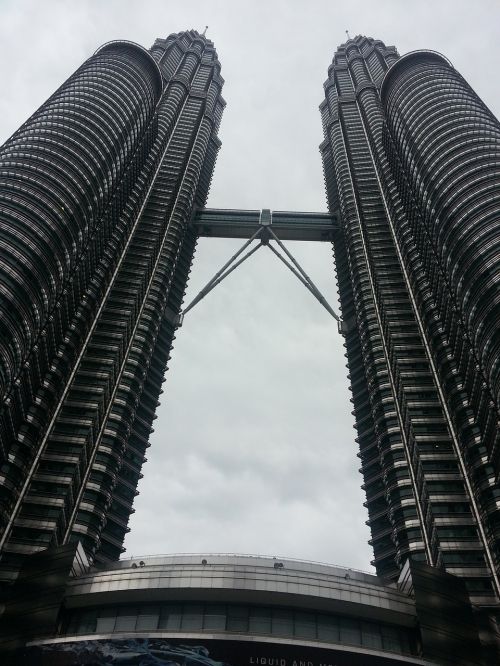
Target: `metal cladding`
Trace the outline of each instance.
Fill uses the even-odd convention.
[[[452,353],[458,364],[467,403],[471,403],[485,445],[498,474],[500,467],[499,434],[496,428],[500,394],[500,176],[497,168],[500,158],[500,123],[448,61],[437,53],[421,51],[406,55],[387,73],[381,93],[387,120],[387,152],[391,151],[391,164],[402,198],[409,197],[418,203],[410,219],[413,229],[419,227],[418,246],[436,299],[436,307],[447,337],[453,342]]]
[[[152,663],[177,664],[285,666],[323,664],[346,666],[418,665],[473,666],[497,663],[495,651],[480,646],[477,627],[463,581],[436,568],[408,562],[399,586],[363,572],[316,563],[266,557],[212,554],[141,557],[87,570],[81,553],[70,545],[48,550],[27,558],[4,612],[0,629],[0,649],[14,657],[6,662],[40,666],[58,663]],[[38,592],[41,587],[46,591],[42,600]]]
[[[0,391],[2,398],[11,402],[10,417],[18,425],[19,417],[25,414],[56,350],[96,267],[103,254],[103,243],[110,235],[132,186],[142,161],[134,155],[143,142],[159,98],[158,76],[153,59],[129,44],[114,43],[90,58],[0,149],[0,193],[2,262],[0,266],[2,286],[0,306]],[[1,442],[4,455],[7,449],[5,434],[14,435],[5,422]]]
[[[0,564],[4,576],[15,574],[23,555],[51,546],[80,540],[91,559],[106,561],[119,558],[124,538],[174,335],[174,319],[180,309],[196,243],[196,231],[188,226],[194,207],[205,203],[219,145],[217,132],[224,106],[220,68],[212,42],[190,30],[156,41],[150,52],[130,42],[110,42],[97,51],[0,149],[1,263],[0,384],[3,396],[1,417]]]
[[[498,164],[500,125],[453,67],[440,54],[419,51],[400,58],[395,48],[364,36],[348,40],[334,55],[321,108],[325,139],[321,144],[330,214],[204,210],[220,142],[216,136],[224,107],[219,63],[212,43],[194,30],[157,40],[150,51],[124,40],[105,44],[0,148],[0,505],[0,577],[14,579],[26,555],[80,541],[91,562],[108,563],[119,558],[171,349],[198,235],[245,237],[275,240],[293,264],[285,263],[338,319],[272,229],[289,239],[333,240],[349,374],[376,567],[380,576],[395,580],[406,567],[434,567],[462,577],[475,605],[495,605],[500,595],[500,452],[498,429],[500,377],[500,254]]]
[[[359,36],[340,46],[333,59],[321,108],[325,137],[321,146],[330,211],[339,211],[343,233],[334,242],[347,357],[374,554],[374,563],[380,575],[396,578],[406,559],[420,560],[463,577],[473,601],[480,604],[494,604],[499,594],[500,537],[498,439],[498,406],[500,333],[498,187],[495,158],[499,148],[500,125],[445,57],[431,52],[420,52],[399,58],[396,50],[377,40]]]

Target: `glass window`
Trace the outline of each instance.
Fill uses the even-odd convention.
[[[295,636],[306,638],[316,639],[316,621],[314,613],[309,613],[295,612]]]
[[[76,631],[76,633],[81,634],[93,633],[96,632],[97,622],[97,611],[94,610],[85,612],[80,616]],[[72,633],[69,628],[67,633]],[[73,620],[71,623],[71,628],[73,625]]]
[[[244,606],[235,606],[233,607],[229,607],[228,611],[227,624],[227,630],[237,632],[248,632],[248,607]]]
[[[388,625],[380,625],[375,622],[326,614],[319,614],[309,611],[296,611],[258,606],[214,604],[176,603],[178,604],[129,606],[115,607],[71,613],[68,618],[66,634],[84,634],[122,632],[146,632],[155,630],[197,632],[203,631],[248,633],[258,635],[295,636],[299,638],[351,645],[361,645],[369,649],[414,654],[411,631]],[[489,589],[489,580],[480,577],[465,582],[475,591],[480,590],[483,594]]]
[[[398,630],[394,627],[386,626],[382,626],[381,629],[383,644],[383,649],[397,652],[401,652],[401,643]],[[410,653],[409,647],[405,651]]]
[[[333,642],[339,642],[340,639],[339,634],[339,627],[338,620],[335,616],[321,615],[317,615],[317,625],[318,639],[321,640]]]
[[[172,631],[179,631],[180,629],[182,614],[182,607],[179,605],[168,605],[163,607],[162,606],[159,625],[159,629],[162,629]]]
[[[135,631],[137,618],[137,612],[135,608],[126,608],[124,609],[120,609],[117,617],[116,618],[115,631]]]
[[[96,633],[106,633],[113,632],[115,627],[116,617],[116,609],[103,609],[100,614],[100,616],[97,620]]]
[[[340,618],[340,642],[345,643],[359,645],[361,644],[361,640],[359,624],[357,620],[352,619],[348,618]]]
[[[204,630],[217,630],[224,631],[226,627],[226,607],[221,605],[207,605],[205,609],[204,622]]]
[[[70,618],[66,625],[65,633],[68,635],[79,633],[88,633],[81,630],[82,628],[81,619],[78,615],[74,614]],[[94,632],[95,630],[95,624],[94,626]]]
[[[271,608],[250,608],[249,625],[249,633],[266,634],[271,634]]]
[[[284,636],[289,636],[293,635],[293,615],[291,611],[277,609],[273,610],[272,623],[272,633],[277,635]]]
[[[361,629],[362,645],[369,648],[378,649],[382,649],[382,638],[380,632],[379,626],[368,622],[361,622]]]
[[[158,626],[160,611],[159,607],[155,606],[145,606],[140,609],[140,613],[137,619],[137,623],[136,627],[137,631],[146,630],[156,630]]]
[[[203,626],[203,607],[200,605],[186,605],[184,608],[184,613],[182,617],[181,630],[186,631],[201,630]]]
[[[490,581],[486,579],[467,579],[465,582],[468,592],[491,592],[492,587]]]

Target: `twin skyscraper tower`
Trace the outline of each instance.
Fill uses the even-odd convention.
[[[217,134],[224,107],[219,61],[212,42],[193,30],[158,39],[149,51],[125,40],[107,43],[85,62],[0,149],[0,388],[2,399],[0,430],[0,566],[4,581],[15,576],[27,554],[80,540],[91,562],[108,563],[120,557],[200,227],[196,220],[220,219],[204,209],[220,142]],[[498,429],[500,389],[500,124],[451,64],[438,53],[423,50],[402,56],[380,41],[358,36],[339,47],[329,69],[321,111],[325,139],[321,146],[331,216],[311,216],[309,222],[330,220],[342,314],[342,323],[376,570],[381,577],[396,580],[408,559],[424,562],[464,578],[473,602],[494,607],[500,597],[500,446]],[[300,239],[309,219],[282,215],[292,236]],[[243,218],[226,211],[226,229]]]

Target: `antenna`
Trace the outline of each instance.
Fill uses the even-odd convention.
[[[207,26],[206,24],[205,29],[202,34],[202,36],[205,36],[206,34],[207,28],[208,30],[208,24]]]
[[[349,31],[347,30],[345,30],[345,32],[348,38],[349,41],[351,38],[349,34]]]

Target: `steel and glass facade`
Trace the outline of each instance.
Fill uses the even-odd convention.
[[[147,631],[175,634],[221,634],[228,639],[237,635],[242,639],[259,636],[283,640],[305,640],[356,647],[416,657],[420,654],[418,634],[415,630],[416,613],[412,600],[403,592],[386,585],[378,578],[361,572],[318,564],[261,557],[220,555],[180,555],[137,558],[122,561],[102,571],[90,572],[71,581],[66,593],[67,612],[61,628],[61,637],[102,636],[126,631],[131,634]],[[92,602],[105,589],[108,593],[109,604]],[[362,612],[355,614],[348,611],[354,602],[364,607]],[[121,589],[124,579],[127,589]]]
[[[124,659],[139,663],[189,663],[274,666],[292,666],[296,664],[333,664],[344,666],[450,665],[479,666],[486,653],[481,650],[470,604],[462,580],[426,565],[409,567],[398,586],[363,572],[311,562],[255,556],[241,556],[217,554],[140,557],[88,570],[79,556],[76,569],[70,560],[76,551],[69,545],[35,554],[17,582],[25,590],[24,604],[8,603],[0,633],[0,650],[7,645],[22,664],[103,664]],[[29,592],[28,580],[34,592],[42,583],[49,593],[50,603]]]
[[[396,660],[422,664],[423,644],[440,644],[440,638],[426,639],[415,630],[417,606],[425,616],[437,603],[431,585],[442,585],[441,601],[452,591],[461,618],[472,614],[465,589],[479,607],[496,607],[499,598],[500,518],[498,403],[500,384],[498,180],[500,124],[445,58],[429,51],[403,57],[380,41],[359,36],[338,48],[330,69],[321,108],[325,139],[321,144],[330,214],[204,209],[219,145],[217,134],[224,106],[219,62],[212,42],[193,30],[157,40],[150,51],[124,40],[103,45],[0,149],[0,393],[0,571],[4,579],[14,579],[24,560],[81,543],[90,562],[109,568],[88,574],[84,603],[62,615],[57,641],[115,638],[114,633],[163,632],[174,641],[211,631],[222,642],[238,628],[240,639],[286,645],[310,639],[309,648],[357,653]],[[111,565],[119,558],[158,403],[198,235],[254,239],[265,225],[286,240],[333,241],[348,366],[376,569],[383,581],[309,565],[251,560],[145,562]],[[67,608],[80,584],[81,579],[68,586]],[[242,579],[245,594],[232,594]],[[429,624],[439,636],[439,618]],[[184,581],[172,592],[177,574]],[[311,601],[313,586],[321,592]]]
[[[342,232],[334,241],[340,299],[344,320],[345,344],[375,561],[379,574],[396,579],[406,559],[420,560],[463,577],[473,600],[483,605],[497,604],[499,592],[499,532],[498,435],[499,293],[500,251],[498,191],[499,123],[448,61],[438,54],[421,51],[400,58],[396,50],[370,38],[356,37],[337,49],[325,87],[325,100],[321,106],[325,138],[321,147],[330,209],[340,213]]]
[[[188,225],[194,209],[205,204],[219,144],[217,133],[224,105],[220,67],[213,44],[193,30],[157,40],[150,51],[129,42],[112,42],[99,49],[0,149],[1,264],[0,325],[0,388],[2,395],[0,438],[0,538],[1,566],[4,576],[15,574],[24,555],[58,544],[81,540],[89,557],[102,562],[119,558],[160,393],[196,241],[196,231]]]

